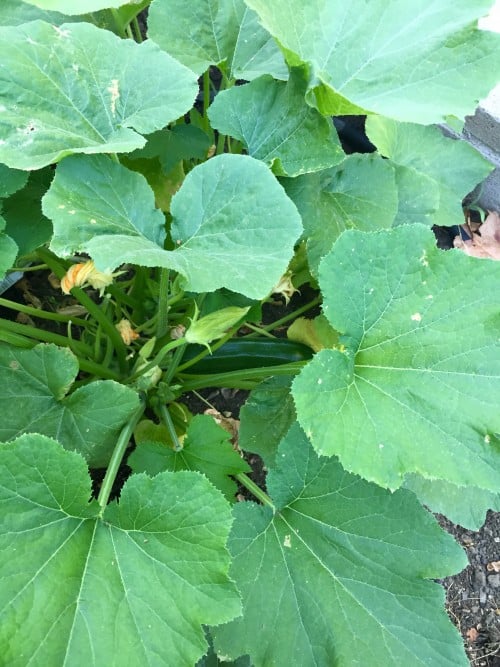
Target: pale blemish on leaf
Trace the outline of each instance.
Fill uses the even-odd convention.
[[[380,443],[379,444],[378,446],[381,451],[384,447],[384,444]]]
[[[422,318],[421,314],[417,312],[418,313],[414,313],[411,317],[411,320],[415,321],[420,322]]]
[[[9,364],[9,367],[14,370],[18,370],[20,366],[19,362],[15,360],[11,360]]]
[[[421,264],[425,267],[429,267],[429,263],[427,259],[427,254],[425,250],[424,250],[419,260]]]
[[[95,225],[93,224],[97,224],[97,220],[93,218],[89,220],[89,223]]]
[[[490,444],[491,440],[491,438],[489,434],[486,434],[484,438],[484,442],[487,444]]]
[[[116,114],[116,103],[120,96],[119,87],[119,79],[112,79],[110,86],[106,89],[111,95],[111,112],[113,116]]]
[[[69,209],[68,214],[73,215],[77,212],[73,209],[71,210],[70,211]]]
[[[69,30],[65,30],[56,25],[52,25],[53,28],[56,32],[59,38],[65,38],[69,37],[70,33],[70,31]]]
[[[291,548],[291,537],[290,535],[286,535],[283,543],[284,547],[289,548]]]
[[[317,383],[319,385],[321,385],[323,381],[321,378],[318,378]]]

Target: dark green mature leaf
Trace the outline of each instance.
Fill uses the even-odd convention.
[[[342,348],[321,350],[294,381],[292,388],[299,421],[319,454],[337,455],[345,468],[392,490],[402,484],[405,474],[413,471],[428,479],[441,479],[460,486],[473,485],[496,493],[500,485],[500,451],[494,434],[500,431],[500,359],[498,344],[499,323],[497,293],[491,286],[500,284],[500,263],[475,259],[457,251],[443,252],[436,248],[433,233],[421,225],[409,225],[378,233],[344,232],[320,266],[319,281],[324,297],[324,314],[341,335]],[[483,289],[471,291],[470,285],[481,285]]]
[[[404,486],[414,492],[422,503],[433,511],[444,515],[454,523],[474,531],[478,531],[485,522],[487,510],[500,511],[500,492],[492,492],[473,486],[458,486],[442,480],[429,480],[415,474],[411,474],[406,477]]]
[[[436,665],[454,667],[468,664],[459,635],[443,609],[444,591],[438,584],[424,580],[456,572],[467,564],[465,554],[409,492],[401,490],[393,494],[345,472],[335,459],[318,458],[298,426],[294,425],[280,446],[276,469],[268,474],[267,488],[277,507],[274,515],[270,508],[241,502],[234,507],[235,521],[228,545],[234,558],[231,573],[243,596],[243,617],[214,630],[216,652],[235,657],[247,653],[255,666],[326,665],[350,666],[355,665]]]
[[[2,99],[0,129],[0,160],[9,166],[31,170],[47,165],[73,153],[128,152],[144,145],[145,139],[137,133],[147,134],[159,129],[189,110],[197,93],[196,79],[192,72],[163,52],[150,41],[138,44],[130,40],[121,40],[110,32],[86,23],[63,24],[60,28],[39,20],[21,26],[0,28],[0,84],[5,92]]]
[[[286,270],[294,245],[302,230],[300,217],[297,210],[280,185],[264,164],[248,156],[234,155],[220,155],[194,168],[187,176],[181,188],[172,199],[170,208],[173,219],[171,234],[175,247],[174,251],[163,250],[163,242],[165,235],[163,214],[154,208],[153,192],[141,175],[130,171],[105,156],[72,156],[59,165],[52,186],[43,199],[43,211],[54,223],[54,233],[50,249],[64,257],[77,252],[87,252],[101,270],[111,270],[126,262],[147,266],[161,266],[181,272],[186,277],[186,289],[196,292],[209,292],[224,287],[254,299],[260,299],[268,295]]]
[[[347,157],[340,165],[319,173],[309,174],[292,179],[283,180],[286,191],[297,207],[302,217],[305,233],[307,254],[312,274],[317,276],[320,261],[331,249],[334,242],[344,230],[353,228],[368,231],[391,227],[395,218],[398,207],[398,196],[394,168],[378,155],[374,154],[365,155],[355,154]]]
[[[0,446],[0,500],[2,507],[0,586],[0,643],[3,663],[11,665],[84,665],[194,664],[208,649],[201,624],[217,624],[232,619],[241,608],[234,584],[228,578],[229,557],[225,545],[231,522],[229,505],[203,476],[192,472],[163,473],[152,479],[144,475],[132,475],[121,491],[119,504],[112,502],[101,515],[96,501],[89,502],[91,485],[84,460],[77,453],[64,451],[57,442],[40,435],[32,434]]]
[[[250,80],[264,74],[270,74],[279,79],[287,79],[288,72],[282,55],[274,40],[259,22],[254,12],[248,8],[243,0],[203,0],[187,3],[182,0],[153,0],[150,7],[148,19],[148,37],[157,43],[168,53],[200,75],[211,65],[224,64],[229,77]]]
[[[245,451],[254,452],[261,456],[266,466],[270,467],[274,465],[278,446],[296,419],[294,403],[290,391],[292,378],[276,376],[261,383],[252,392],[240,412],[239,446]]]
[[[22,256],[32,252],[43,244],[48,243],[52,235],[52,224],[43,214],[41,208],[41,199],[50,185],[55,171],[48,167],[43,169],[30,173],[28,183],[20,190],[4,201],[2,214],[6,222],[6,231],[16,243],[19,249],[19,255]]]
[[[161,130],[148,136],[146,145],[141,149],[135,151],[127,156],[131,160],[142,158],[146,159],[159,157],[163,169],[166,174],[180,161],[194,158],[201,159],[206,158],[210,143],[210,139],[204,131],[191,124],[175,125],[171,130],[167,129]]]
[[[11,169],[4,164],[0,164],[0,198],[6,198],[22,188],[26,183],[28,179],[28,173],[15,169]]]
[[[175,471],[182,470],[190,470],[202,472],[225,495],[228,500],[233,501],[237,490],[237,484],[228,477],[243,472],[250,472],[251,469],[241,456],[235,451],[230,441],[230,434],[225,430],[216,424],[213,418],[207,415],[196,415],[189,424],[182,450],[176,452],[164,443],[148,441],[140,442],[128,459],[128,464],[134,472],[145,472],[151,475],[167,470]]]
[[[406,209],[399,212],[397,224],[412,222],[414,217],[417,222],[447,226],[461,224],[463,217],[461,201],[462,196],[473,189],[478,183],[485,179],[494,166],[486,160],[468,143],[451,139],[444,136],[438,128],[399,122],[378,116],[367,118],[366,131],[370,139],[384,156],[389,158],[395,167],[399,186],[404,179],[405,183],[400,192],[400,198],[415,206],[415,194],[429,197],[431,203],[435,191],[438,196],[438,207],[432,214],[420,219],[416,210],[408,218]],[[410,186],[410,191],[404,191]]]
[[[54,345],[40,344],[30,350],[21,350],[1,343],[0,348],[0,401],[4,407],[0,428],[0,441],[7,441],[25,433],[38,433],[57,438],[66,449],[75,450],[82,454],[92,467],[101,467],[107,464],[121,428],[138,407],[139,401],[136,392],[123,385],[110,380],[93,382],[67,395],[78,371],[78,361],[71,351]]]
[[[7,271],[13,266],[18,252],[18,248],[14,240],[2,231],[5,229],[5,221],[1,215],[0,217],[0,279],[4,277]]]
[[[340,145],[333,123],[306,104],[304,97],[307,87],[307,80],[303,71],[295,68],[287,82],[277,82],[268,74],[244,86],[235,87],[218,94],[208,113],[212,126],[220,132],[236,138],[244,143],[250,155],[272,166],[275,172],[282,175],[295,176],[332,167],[342,161],[345,155]]]
[[[477,104],[497,83],[500,52],[500,36],[476,30],[475,21],[489,11],[493,0],[435,0],[430,6],[428,0],[414,0],[411,4],[392,0],[355,0],[348,2],[341,0],[274,0],[247,0],[247,4],[258,13],[264,26],[286,50],[287,59],[291,65],[307,64],[311,71],[309,101],[326,115],[357,114],[367,110],[400,120],[424,123],[440,122],[448,113],[460,117],[473,112]]]

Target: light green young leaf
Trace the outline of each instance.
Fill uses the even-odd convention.
[[[44,436],[33,434],[0,446],[0,499],[3,515],[0,536],[2,585],[0,593],[2,661],[10,665],[84,665],[194,664],[208,649],[201,624],[218,624],[229,620],[239,613],[240,603],[233,583],[228,578],[229,557],[225,545],[231,522],[229,505],[203,476],[191,472],[163,473],[152,480],[145,475],[133,475],[122,489],[119,503],[111,503],[100,518],[97,502],[89,503],[91,484],[84,460],[76,453],[64,451],[59,444]]]
[[[352,228],[364,231],[373,231],[392,226],[398,207],[398,194],[396,185],[394,168],[376,154],[354,154],[347,157],[340,165],[319,173],[303,175],[294,179],[284,179],[283,184],[288,195],[296,205],[302,218],[305,232],[307,254],[312,275],[317,276],[320,261],[330,250],[334,242],[344,230]]]
[[[192,169],[171,202],[172,225],[171,234],[176,250],[170,251],[163,250],[164,228],[163,214],[154,209],[154,195],[142,176],[103,156],[72,156],[59,165],[52,186],[43,200],[43,211],[54,223],[54,235],[51,245],[53,251],[63,256],[77,252],[87,252],[101,271],[109,271],[126,262],[147,266],[161,266],[181,272],[186,277],[186,290],[197,292],[208,292],[224,287],[257,300],[268,295],[286,269],[293,252],[294,244],[302,231],[300,217],[295,207],[279,184],[263,163],[248,156],[234,155],[220,155]]]
[[[234,657],[248,653],[254,666],[326,665],[351,666],[355,652],[356,663],[362,665],[436,665],[452,667],[468,665],[459,635],[443,609],[444,592],[439,584],[424,580],[458,572],[468,563],[465,554],[409,492],[400,490],[393,494],[345,472],[335,459],[318,458],[296,423],[281,444],[277,458],[277,468],[268,474],[267,488],[277,507],[275,514],[268,508],[248,503],[238,503],[234,508],[235,521],[229,543],[233,559],[231,574],[243,596],[243,616],[228,624],[212,630],[217,652]]]
[[[265,75],[246,85],[232,88],[219,94],[209,109],[208,115],[214,128],[243,142],[248,150],[248,154],[274,167],[275,173],[292,176],[324,169],[338,164],[345,157],[331,119],[327,119],[306,104],[304,97],[307,87],[307,81],[302,70],[295,68],[287,82],[277,82],[270,75]]]
[[[366,122],[366,131],[370,141],[376,145],[381,154],[390,159],[396,170],[399,189],[400,199],[413,201],[415,207],[414,189],[431,196],[437,192],[439,205],[432,215],[420,220],[415,214],[415,221],[433,225],[450,226],[463,223],[461,198],[487,177],[494,166],[486,160],[468,143],[445,137],[438,128],[394,121],[387,118],[370,116]],[[397,224],[412,222],[413,216],[407,216],[405,211],[399,210]],[[411,187],[410,191],[404,194],[407,187]],[[433,182],[429,189],[429,178]],[[407,183],[413,183],[413,187]]]
[[[166,470],[174,471],[183,470],[198,471],[206,475],[209,480],[224,494],[229,501],[234,502],[237,486],[228,476],[244,472],[252,471],[245,461],[234,449],[230,441],[230,434],[216,423],[212,417],[207,415],[196,415],[189,424],[182,450],[177,452],[162,442],[146,441],[139,443],[127,462],[134,472],[144,472],[150,475],[154,475]]]
[[[24,350],[0,344],[0,400],[4,406],[0,429],[0,441],[7,441],[25,433],[38,433],[57,438],[66,449],[80,452],[92,467],[103,467],[107,464],[121,428],[138,407],[138,398],[136,393],[124,385],[109,380],[93,382],[80,388],[68,395],[69,391],[78,371],[78,361],[71,351],[54,345],[40,344],[30,350]]]
[[[404,487],[409,489],[415,493],[421,502],[433,511],[444,515],[454,523],[474,531],[479,530],[485,522],[487,510],[492,510],[500,513],[500,492],[492,492],[473,486],[461,487],[442,480],[429,480],[415,474],[409,474],[405,480]]]
[[[229,77],[250,80],[264,74],[270,74],[276,78],[287,79],[288,73],[284,59],[276,43],[259,22],[254,12],[248,8],[243,0],[199,0],[195,2],[187,3],[180,0],[152,0],[148,17],[148,36],[169,54],[200,75],[211,65],[225,64],[225,69]]]
[[[441,121],[448,114],[462,117],[473,112],[477,104],[497,83],[500,52],[500,35],[475,30],[475,21],[489,11],[493,0],[435,0],[430,7],[428,0],[414,0],[411,4],[396,0],[355,0],[348,2],[341,0],[274,0],[247,0],[247,4],[259,14],[262,24],[284,48],[290,65],[307,64],[311,70],[309,101],[326,115],[357,114],[370,111],[400,120],[430,124]]]
[[[406,473],[415,472],[428,479],[440,479],[462,486],[470,485],[496,492],[500,485],[500,451],[492,434],[500,431],[500,358],[498,344],[498,302],[496,289],[488,287],[500,284],[500,263],[491,261],[477,260],[457,251],[440,252],[431,231],[420,225],[409,225],[378,233],[344,232],[320,266],[319,280],[324,298],[324,313],[334,328],[344,335],[340,338],[345,349],[321,350],[295,379],[292,389],[299,421],[316,449],[320,454],[337,455],[345,468],[392,490],[400,486]],[[470,290],[470,284],[484,286],[480,291]]]
[[[137,133],[147,134],[159,129],[190,109],[198,90],[194,74],[149,41],[139,45],[131,40],[121,40],[110,32],[86,23],[63,24],[60,28],[38,20],[21,26],[0,28],[0,84],[4,91],[0,116],[0,161],[10,166],[28,170],[40,168],[73,153],[128,152],[144,145],[145,139]]]
[[[266,466],[270,467],[274,465],[278,446],[296,419],[294,403],[290,392],[291,382],[291,377],[275,376],[260,383],[250,394],[246,402],[242,407],[240,413],[239,445],[242,450],[257,453],[262,457]]]

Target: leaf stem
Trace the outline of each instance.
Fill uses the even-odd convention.
[[[173,444],[173,448],[175,452],[179,452],[184,448],[178,437],[170,414],[167,407],[164,403],[160,403],[159,407],[160,413],[161,418],[168,431]]]
[[[275,507],[270,497],[256,484],[244,473],[239,473],[233,476],[237,481],[254,495],[261,503],[270,507],[274,512],[276,508]]]
[[[157,328],[156,334],[158,339],[159,339],[166,335],[168,330],[168,314],[169,282],[170,273],[169,269],[163,268],[160,271],[159,297]]]
[[[262,327],[256,328],[256,331],[243,337],[246,338],[253,338],[259,335],[264,335],[268,332],[273,330],[285,324],[291,320],[296,319],[297,317],[318,305],[322,302],[322,298],[319,295],[307,303],[281,318],[269,324]]]
[[[91,350],[82,342],[73,340],[61,335],[31,326],[3,319],[0,319],[0,330],[15,334],[19,334],[24,337],[34,339],[35,343],[40,342],[46,342],[51,343],[72,349],[77,356],[87,357],[91,355]]]
[[[31,316],[58,322],[63,322],[65,323],[70,322],[75,325],[81,327],[88,327],[89,323],[85,320],[80,318],[47,311],[15,302],[0,297],[0,306],[13,310],[27,314]]]
[[[298,374],[303,367],[309,361],[299,361],[273,366],[261,367],[215,374],[195,375],[193,374],[181,373],[177,376],[182,380],[183,391],[188,391],[208,387],[220,387],[245,389],[252,388],[255,384],[264,380],[270,377],[279,376],[294,375]]]
[[[135,428],[142,416],[145,409],[145,403],[142,399],[140,404],[132,416],[122,430],[118,438],[116,445],[114,449],[97,499],[101,509],[99,514],[102,515],[108,502],[111,491],[128,444]]]

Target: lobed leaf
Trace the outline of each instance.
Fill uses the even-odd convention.
[[[166,470],[176,471],[181,470],[189,470],[201,472],[222,492],[229,501],[233,501],[237,490],[237,485],[229,476],[244,472],[250,472],[251,469],[241,456],[235,451],[230,441],[230,434],[225,430],[216,424],[213,418],[207,415],[196,415],[189,424],[182,450],[177,452],[163,442],[145,441],[139,443],[128,459],[128,464],[134,472],[147,472],[150,476]]]
[[[138,407],[138,395],[126,386],[110,380],[92,382],[67,395],[78,372],[78,361],[71,351],[51,344],[40,344],[30,350],[22,350],[1,343],[0,348],[0,400],[4,407],[0,430],[0,441],[11,440],[24,433],[37,433],[57,438],[66,449],[75,450],[84,456],[92,467],[103,467],[107,464],[121,428]]]
[[[88,252],[100,270],[109,271],[126,262],[147,266],[161,266],[178,271],[186,277],[186,290],[198,292],[208,292],[224,287],[252,298],[262,298],[268,295],[286,269],[293,252],[294,244],[301,232],[300,216],[280,185],[264,164],[247,156],[235,155],[220,155],[194,168],[187,176],[181,188],[172,199],[170,208],[173,219],[170,233],[176,250],[170,251],[162,249],[165,236],[163,214],[154,208],[154,195],[142,176],[103,156],[72,156],[60,164],[50,190],[43,199],[43,212],[53,221],[55,233],[50,248],[59,255],[68,256],[76,252]]]
[[[14,27],[0,27],[0,85],[5,92],[0,109],[0,160],[11,167],[30,170],[45,166],[73,153],[129,152],[144,145],[145,140],[139,133],[147,134],[159,129],[188,111],[192,105],[198,88],[193,73],[148,41],[142,44],[120,39],[110,32],[86,23],[65,24],[57,27],[40,20]]]
[[[421,225],[409,225],[378,233],[344,232],[320,265],[319,281],[324,297],[324,313],[333,327],[341,333],[342,347],[320,351],[294,381],[292,389],[299,421],[318,453],[338,456],[344,468],[392,489],[400,487],[407,473],[415,472],[426,478],[444,480],[459,486],[473,485],[496,493],[500,483],[500,453],[494,433],[500,432],[500,357],[498,353],[498,307],[495,290],[487,288],[472,292],[469,285],[498,284],[500,265],[496,262],[472,259],[458,252],[437,250],[432,232]]]
[[[265,0],[247,0],[247,5],[257,12],[263,25],[283,48],[290,65],[306,64],[310,70],[309,103],[326,115],[359,114],[371,111],[399,120],[422,123],[441,122],[447,114],[462,117],[473,112],[477,104],[496,84],[500,49],[500,38],[497,34],[480,31],[474,28],[478,18],[488,13],[493,0],[435,0],[431,5],[425,0],[415,0],[411,5],[394,0],[355,0],[347,3],[342,0],[280,0],[270,3]]]
[[[0,446],[0,500],[4,512],[0,536],[2,585],[0,593],[2,659],[10,665],[97,664],[101,665],[194,664],[208,649],[201,624],[217,624],[234,618],[241,606],[233,583],[228,578],[229,557],[225,545],[231,523],[229,505],[203,476],[192,472],[163,473],[150,480],[146,475],[133,475],[123,487],[119,503],[113,502],[101,513],[96,501],[89,502],[91,485],[84,460],[77,453],[64,451],[56,441],[34,433]]]
[[[304,73],[296,67],[287,82],[275,81],[270,75],[265,75],[244,86],[239,86],[219,93],[208,112],[212,126],[220,132],[236,138],[244,143],[249,155],[274,167],[275,173],[292,176],[325,169],[341,162],[345,156],[340,144],[332,121],[321,116],[318,111],[308,106],[304,99],[307,83]]]
[[[258,21],[256,14],[248,8],[243,0],[199,0],[195,3],[187,3],[180,0],[153,0],[149,9],[148,22],[148,37],[157,43],[168,53],[199,75],[206,71],[210,65],[223,65],[229,77],[250,80],[264,74],[270,74],[279,79],[287,79],[288,73],[284,59],[276,43]]]
[[[353,665],[353,646],[357,665],[435,665],[454,667],[468,664],[459,635],[443,609],[444,592],[439,584],[425,580],[453,573],[467,565],[465,554],[409,492],[400,490],[393,494],[344,471],[335,459],[318,458],[296,423],[281,443],[277,458],[277,467],[268,474],[268,489],[277,509],[239,502],[233,509],[235,521],[228,544],[234,560],[231,572],[243,596],[243,616],[221,627],[212,629],[218,654],[234,657],[248,653],[254,666],[325,665]]]
[[[320,260],[331,250],[334,242],[344,230],[353,228],[365,231],[374,231],[392,226],[398,209],[398,195],[394,168],[376,154],[354,154],[346,157],[342,163],[334,167],[315,174],[306,174],[293,179],[283,179],[285,190],[297,207],[304,223],[307,255],[312,274],[317,277]]]
[[[368,136],[382,154],[389,159],[396,171],[400,203],[405,202],[406,209],[401,210],[401,204],[395,224],[404,224],[413,221],[444,226],[461,224],[463,217],[460,194],[472,191],[477,184],[485,179],[494,166],[485,159],[468,143],[445,137],[437,127],[428,127],[407,123],[400,123],[386,118],[370,116],[366,122],[366,131]],[[437,194],[437,201],[434,210],[424,217],[418,216],[419,196],[432,201]]]

